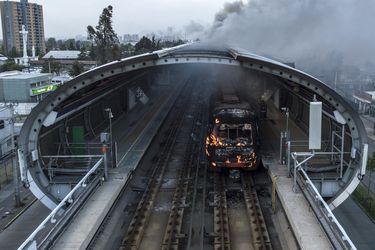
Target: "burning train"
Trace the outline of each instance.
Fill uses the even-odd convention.
[[[258,131],[258,120],[256,115],[249,103],[243,101],[234,93],[227,93],[223,92],[220,99],[214,102],[211,106],[210,123],[209,133],[206,139],[206,152],[210,165],[211,169],[240,169],[253,170],[257,169],[260,162]]]

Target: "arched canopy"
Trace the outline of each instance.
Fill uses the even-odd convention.
[[[184,64],[215,64],[230,65],[258,71],[276,77],[286,84],[292,83],[302,87],[324,100],[341,113],[348,125],[352,141],[351,145],[361,154],[362,145],[367,143],[367,137],[365,129],[356,111],[337,93],[331,88],[319,80],[297,69],[280,62],[250,53],[241,49],[231,48],[220,48],[199,44],[190,44],[123,59],[106,64],[88,71],[71,80],[49,95],[34,108],[24,124],[19,138],[20,154],[20,164],[23,180],[30,183],[31,188],[38,198],[42,199],[51,208],[55,202],[48,192],[48,184],[43,183],[40,162],[32,158],[32,153],[38,151],[38,136],[48,116],[64,102],[76,93],[104,79],[115,79],[118,75],[130,74],[135,71],[154,67]],[[360,170],[358,165],[341,193],[337,195],[332,203],[334,207],[342,202],[352,192],[359,182],[357,176]]]

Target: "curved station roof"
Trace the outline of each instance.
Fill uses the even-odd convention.
[[[329,202],[333,209],[346,199],[359,183],[363,169],[362,158],[363,144],[367,144],[367,137],[365,129],[358,114],[342,97],[326,84],[315,78],[299,70],[280,62],[256,55],[244,50],[233,48],[220,48],[199,44],[190,44],[127,58],[109,63],[88,71],[71,80],[49,95],[34,108],[23,126],[19,140],[19,150],[21,174],[24,182],[42,202],[51,208],[59,200],[53,195],[51,185],[43,169],[40,152],[40,133],[43,128],[54,122],[55,117],[74,115],[74,110],[67,114],[59,114],[59,107],[75,94],[91,87],[106,79],[114,79],[119,76],[130,75],[136,72],[155,67],[184,64],[217,64],[240,67],[258,72],[276,78],[287,87],[297,86],[318,97],[332,110],[337,110],[346,121],[346,132],[350,138],[350,147],[354,153],[350,167],[346,168],[343,179],[333,181],[339,182],[340,189]],[[330,119],[335,119],[331,112]]]

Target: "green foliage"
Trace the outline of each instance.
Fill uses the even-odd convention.
[[[371,175],[375,168],[375,152],[373,152],[371,156],[368,158],[367,165],[367,172],[369,175],[369,180],[366,187],[362,181],[357,187],[353,193],[352,196],[355,201],[360,205],[373,220],[375,220],[375,196],[373,192],[371,190]]]
[[[84,72],[85,71],[84,69],[84,65],[80,63],[77,61],[75,61],[72,66],[72,69],[69,71],[69,75],[73,77],[74,77]]]
[[[95,28],[90,25],[87,28],[88,35],[88,39],[94,42],[95,57],[100,64],[104,64],[110,61],[115,60],[120,58],[119,41],[117,35],[113,29],[112,24],[113,8],[110,4],[108,7],[104,8],[102,14],[100,15],[98,24]]]
[[[17,51],[15,47],[14,46],[8,54],[8,57],[11,58],[19,57],[20,55]]]
[[[121,44],[120,49],[121,53],[121,57],[126,58],[124,57],[129,57],[133,55],[134,55],[134,46],[132,44],[128,43],[126,44]]]
[[[137,54],[141,54],[154,51],[162,48],[160,41],[155,39],[155,36],[152,37],[152,39],[146,38],[148,37],[143,36],[138,43],[135,44],[134,49],[134,53]]]
[[[49,38],[46,42],[46,47],[47,51],[56,50],[78,50],[82,51],[83,50],[88,51],[91,47],[92,42],[90,41],[81,41],[73,39],[61,40],[57,40],[57,42],[55,38]]]
[[[41,72],[44,73],[53,73],[57,75],[59,75],[61,71],[62,67],[61,63],[57,61],[54,60],[53,57],[50,58],[44,61]]]
[[[136,43],[134,47],[134,51],[136,54],[140,54],[153,51],[152,50],[152,41],[148,38],[144,36],[139,40],[140,41]]]
[[[366,187],[361,183],[360,183],[352,194],[352,197],[356,203],[360,205],[373,220],[375,220],[375,197],[373,193],[372,192],[368,193],[368,191]]]
[[[8,71],[18,70],[20,71],[24,68],[25,68],[24,66],[16,64],[13,59],[12,61],[11,59],[9,60],[7,60],[2,66],[1,64],[0,70],[1,72]]]
[[[370,171],[374,171],[375,169],[375,150],[369,158],[367,164],[367,170]]]
[[[181,45],[185,43],[183,40],[180,39],[176,41],[165,41],[162,43],[162,47],[167,48],[176,46]]]
[[[96,50],[93,44],[92,43],[91,48],[89,51],[89,58],[93,59],[91,60],[96,60],[97,57]]]
[[[46,48],[48,51],[57,49],[57,42],[55,38],[49,38],[46,42]]]

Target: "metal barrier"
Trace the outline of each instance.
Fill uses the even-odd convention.
[[[37,244],[35,238],[38,233],[44,228],[49,221],[53,224],[57,222],[55,217],[59,210],[68,204],[74,203],[73,196],[76,191],[80,188],[85,188],[87,185],[86,181],[99,167],[103,162],[103,155],[91,155],[89,156],[85,155],[73,156],[74,157],[96,157],[100,158],[96,163],[87,173],[76,185],[65,197],[56,207],[44,220],[34,231],[23,243],[17,250],[30,249],[37,249]],[[64,156],[60,155],[59,158],[68,158],[72,156]],[[51,157],[50,155],[45,157]]]
[[[288,176],[291,176],[292,169],[291,164],[291,156],[293,158],[292,154],[297,154],[294,156],[299,157],[297,156],[309,157],[313,154],[315,156],[324,157],[329,156],[332,162],[334,162],[333,156],[337,156],[340,158],[338,167],[339,171],[338,177],[341,178],[343,177],[343,166],[349,167],[349,162],[345,161],[344,155],[351,155],[351,152],[347,152],[339,150],[339,151],[320,151],[306,152],[308,149],[308,141],[300,140],[295,140],[293,141],[286,141],[285,146],[286,164],[288,168]],[[326,150],[330,148],[334,148],[334,144],[330,145],[328,141],[322,141],[322,144]],[[304,150],[301,152],[295,152],[299,149]],[[299,165],[303,165],[304,162]]]
[[[340,152],[335,153],[327,152],[313,152],[294,152],[290,154],[294,161],[293,176],[294,180],[293,185],[293,189],[296,193],[297,185],[297,171],[301,173],[307,187],[308,192],[312,196],[313,200],[324,217],[325,222],[327,223],[333,233],[336,240],[344,249],[357,249],[346,233],[345,231],[336,218],[329,207],[320,194],[306,172],[301,166],[318,154],[323,155],[340,154]],[[297,157],[305,157],[301,162],[298,161]],[[318,220],[322,220],[321,218]]]
[[[338,221],[333,213],[316,188],[313,183],[308,176],[304,169],[300,167],[298,170],[303,176],[304,177],[306,182],[305,182],[308,186],[310,191],[314,196],[316,204],[318,205],[322,212],[325,218],[335,235],[338,241],[342,246],[345,249],[350,249],[354,250],[357,249],[347,234],[345,230]]]

